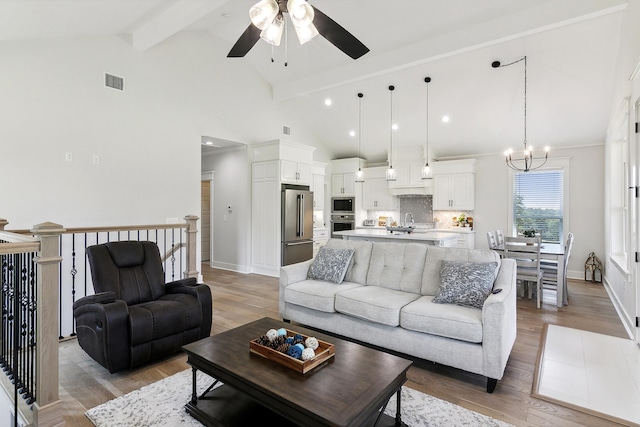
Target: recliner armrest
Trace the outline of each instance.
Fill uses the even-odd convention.
[[[174,281],[166,283],[165,286],[168,290],[174,288],[188,286],[196,286],[197,282],[195,278],[183,278],[185,279],[181,279]]]
[[[74,302],[73,307],[74,310],[79,307],[89,304],[103,304],[112,302],[116,301],[115,293],[111,291],[103,292],[92,295],[86,296]]]

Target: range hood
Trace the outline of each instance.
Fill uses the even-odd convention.
[[[395,196],[416,195],[433,195],[433,190],[432,185],[428,187],[425,186],[421,187],[397,187],[389,188],[389,193]]]

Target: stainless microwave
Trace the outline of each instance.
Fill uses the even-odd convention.
[[[331,200],[331,213],[336,214],[354,214],[355,202],[354,197],[333,197]]]

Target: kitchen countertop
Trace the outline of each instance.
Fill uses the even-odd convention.
[[[453,234],[448,232],[442,232],[435,230],[429,230],[429,232],[414,232],[409,234],[405,233],[391,233],[384,229],[358,229],[354,230],[335,232],[334,234],[338,236],[343,236],[343,238],[369,238],[395,240],[403,241],[430,242],[442,242],[454,240],[458,238]]]

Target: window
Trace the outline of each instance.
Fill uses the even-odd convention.
[[[512,217],[513,232],[520,234],[525,230],[533,229],[541,235],[542,241],[546,242],[561,243],[563,239],[564,219],[564,170],[540,170],[539,171],[519,172],[513,172]]]

